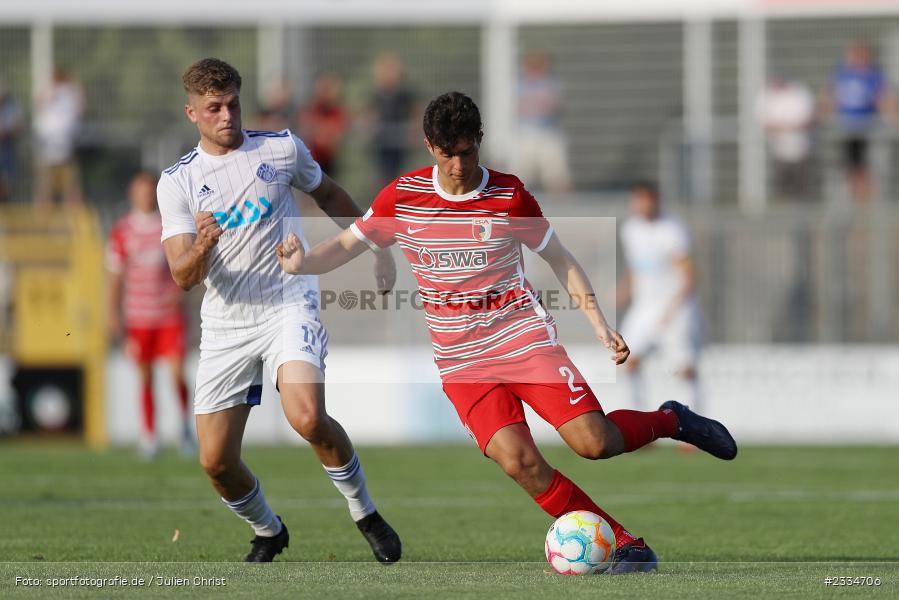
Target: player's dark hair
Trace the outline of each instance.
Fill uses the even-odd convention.
[[[479,109],[471,98],[460,92],[449,92],[439,96],[431,101],[426,108],[423,121],[424,134],[430,144],[448,154],[461,143],[467,142],[480,143],[483,136],[482,124]]]
[[[659,200],[659,196],[658,187],[654,181],[646,180],[635,182],[635,184],[631,187],[633,191],[643,191],[647,193],[651,196],[657,201]]]
[[[242,78],[236,69],[226,62],[216,58],[204,58],[190,65],[185,71],[182,77],[183,87],[188,94],[207,95],[211,93],[218,94],[234,89],[239,92],[241,88]]]

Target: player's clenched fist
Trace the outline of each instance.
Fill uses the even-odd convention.
[[[276,247],[276,255],[283,270],[288,273],[295,274],[299,273],[305,256],[305,251],[302,244],[299,239],[294,233],[290,233],[287,238]]]
[[[216,245],[223,231],[211,212],[207,211],[201,211],[196,214],[195,219],[197,234],[195,242],[204,253],[208,251]]]
[[[619,333],[611,328],[603,327],[597,330],[597,337],[603,345],[613,353],[612,359],[616,365],[624,363],[630,354],[630,350]]]

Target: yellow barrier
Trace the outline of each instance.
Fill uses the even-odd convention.
[[[105,425],[104,394],[106,347],[104,276],[104,242],[95,213],[90,207],[66,207],[37,210],[30,206],[0,206],[0,260],[12,266],[14,284],[12,331],[8,351],[17,365],[23,367],[80,367],[83,371],[84,433],[87,444],[97,448],[105,447],[107,442]]]

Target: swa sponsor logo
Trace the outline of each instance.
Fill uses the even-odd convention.
[[[466,250],[462,251],[448,251],[432,252],[426,248],[422,248],[419,252],[419,259],[421,264],[428,268],[445,269],[454,269],[458,268],[473,269],[482,269],[487,266],[487,252]]]
[[[241,204],[236,204],[226,211],[217,211],[212,214],[221,228],[224,230],[234,229],[241,226],[250,224],[269,217],[272,212],[272,204],[264,197],[259,197],[256,202],[247,199]]]

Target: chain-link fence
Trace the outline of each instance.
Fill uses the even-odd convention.
[[[186,64],[203,56],[219,56],[238,66],[244,78],[243,104],[245,127],[256,127],[269,89],[281,77],[290,93],[286,118],[291,129],[301,128],[299,112],[319,75],[329,73],[339,77],[349,125],[335,164],[341,182],[365,206],[378,186],[366,113],[374,87],[373,65],[387,52],[396,55],[402,66],[404,80],[415,97],[417,115],[431,96],[456,88],[480,100],[499,73],[484,73],[484,29],[477,26],[283,26],[274,44],[269,29],[256,27],[62,26],[52,27],[52,65],[69,72],[85,89],[86,107],[77,150],[87,197],[100,207],[105,224],[127,208],[123,197],[128,177],[139,167],[164,168],[196,143],[196,132],[184,117],[180,75]],[[751,219],[729,211],[737,196],[741,129],[735,119],[741,104],[740,24],[730,19],[711,23],[712,93],[716,141],[713,207],[690,213],[709,340],[717,342],[825,342],[896,341],[898,286],[893,267],[897,258],[897,214],[875,207],[837,217],[826,209],[842,173],[837,139],[820,128],[814,152],[814,193],[798,206]],[[692,147],[679,130],[685,110],[686,34],[683,22],[527,26],[517,28],[514,60],[520,63],[529,53],[545,52],[562,90],[560,125],[568,146],[569,164],[578,198],[560,195],[553,202],[571,204],[568,214],[607,215],[603,192],[619,192],[635,181],[654,177],[667,169],[685,180]],[[899,17],[839,19],[780,19],[767,22],[766,47],[768,70],[803,80],[817,95],[827,89],[833,68],[851,39],[862,39],[871,45],[890,82],[899,82]],[[0,27],[0,82],[23,112],[23,125],[15,139],[13,200],[28,202],[32,193],[32,96],[36,87],[33,29],[19,25]],[[889,131],[880,134],[885,146],[893,149],[878,172],[893,204],[899,155]],[[401,169],[430,161],[414,129]],[[490,137],[492,123],[488,118],[484,128]]]
[[[245,121],[252,126],[266,90],[272,87],[270,62],[289,85],[293,110],[308,98],[316,75],[333,72],[343,81],[343,100],[354,121],[341,148],[340,167],[352,191],[370,196],[372,176],[370,140],[360,122],[372,91],[372,65],[382,53],[393,52],[402,62],[407,82],[422,105],[437,93],[457,88],[481,100],[494,74],[483,73],[482,29],[474,26],[283,27],[272,57],[265,27],[173,27],[67,26],[52,27],[52,64],[71,73],[85,88],[87,103],[79,144],[89,197],[107,202],[119,194],[122,174],[142,164],[164,168],[162,146],[174,154],[194,142],[194,134],[182,114],[183,98],[178,77],[186,64],[202,56],[221,56],[237,65],[244,77]],[[560,128],[566,142],[574,188],[586,191],[617,189],[639,179],[656,178],[664,158],[666,133],[677,129],[685,111],[686,33],[682,22],[523,26],[517,30],[515,53],[519,62],[531,52],[545,52],[562,89]],[[851,39],[867,41],[892,84],[899,83],[899,16],[881,18],[823,19],[777,19],[766,23],[767,71],[803,81],[817,96],[827,90],[833,70]],[[711,23],[712,104],[719,142],[715,147],[714,202],[731,203],[737,196],[739,166],[736,129],[731,125],[740,108],[739,25],[733,20]],[[17,141],[16,199],[30,198],[30,111],[34,87],[31,27],[7,25],[0,30],[0,79],[25,112],[24,130]],[[814,154],[818,184],[840,169],[838,142],[825,134],[818,139]],[[680,176],[686,176],[691,147],[678,136],[666,147],[675,149]],[[418,140],[412,138],[408,164],[416,164],[426,158]],[[895,168],[888,172],[890,190],[896,189]],[[290,124],[297,127],[295,112]]]

